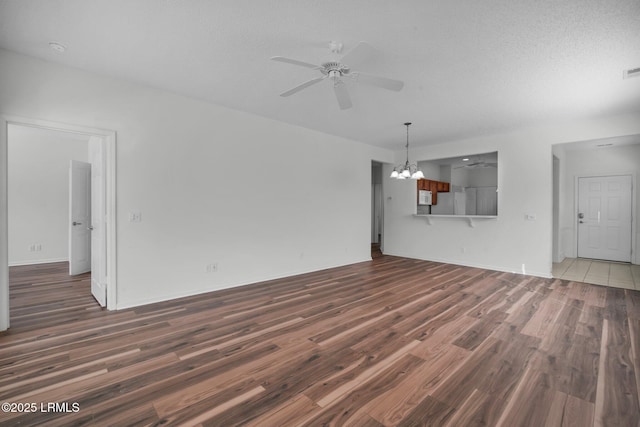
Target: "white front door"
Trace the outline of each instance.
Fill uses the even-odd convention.
[[[578,257],[627,262],[631,262],[631,214],[632,184],[631,175],[625,176],[589,177],[578,178]]]
[[[91,164],[71,159],[69,173],[69,204],[70,208],[69,241],[69,275],[75,275],[91,271],[91,233],[90,229],[91,213]]]

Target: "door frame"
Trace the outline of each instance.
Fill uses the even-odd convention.
[[[559,158],[552,153],[552,263],[560,263],[565,257],[562,249],[560,235],[560,207],[561,185],[561,162]]]
[[[578,217],[577,219],[579,203],[579,182],[580,178],[597,178],[623,176],[631,176],[631,258],[631,264],[637,264],[639,260],[636,257],[636,236],[637,232],[636,219],[636,209],[637,199],[636,192],[637,178],[635,172],[629,172],[627,173],[621,172],[615,173],[601,173],[580,175],[574,176],[574,197],[573,222],[574,234],[575,256],[578,257],[578,247],[579,243],[578,232]]]
[[[380,182],[380,199],[378,204],[380,217],[379,220],[380,237],[378,242],[381,252],[384,253],[384,233],[385,235],[384,218],[384,169],[385,163],[383,162],[371,159],[372,181],[371,179],[370,203],[371,208],[370,225],[371,234],[373,237],[373,232],[375,221],[374,215],[376,210],[375,201],[375,186],[374,171],[377,167],[374,165],[379,165],[378,169]]]
[[[105,151],[105,166],[104,175],[106,191],[105,199],[106,222],[107,228],[106,237],[107,241],[106,262],[107,309],[114,311],[117,307],[117,281],[116,206],[116,132],[108,130],[31,118],[2,114],[0,118],[0,210],[3,214],[3,218],[0,222],[0,275],[0,332],[10,327],[9,302],[8,234],[8,124],[27,126],[99,137],[104,145]]]

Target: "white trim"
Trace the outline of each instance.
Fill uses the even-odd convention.
[[[389,255],[412,259],[417,259],[419,260],[436,262],[446,264],[466,267],[477,268],[488,270],[508,273],[519,274],[526,276],[531,276],[549,279],[553,278],[552,274],[548,272],[531,271],[526,269],[526,265],[523,265],[524,269],[519,271],[499,266],[481,263],[470,263],[466,261],[447,259],[436,257],[417,257],[414,255],[409,255],[401,253],[384,254]]]
[[[115,131],[107,130],[72,124],[62,123],[38,119],[34,119],[25,117],[9,115],[4,114],[3,117],[7,124],[11,124],[23,126],[29,126],[44,129],[75,133],[86,135],[93,135],[105,137],[115,136]]]
[[[232,283],[226,283],[216,287],[215,289],[209,288],[204,288],[187,292],[176,292],[160,295],[154,295],[147,298],[129,301],[118,306],[118,310],[138,307],[146,305],[174,300],[181,298],[185,298],[193,296],[212,293],[228,289],[237,288],[245,286],[258,285],[274,280],[312,273],[324,270],[342,267],[365,262],[371,262],[371,257],[355,259],[345,263],[334,263],[326,264],[317,268],[309,269],[294,270],[286,273],[266,277],[258,279],[253,279]]]
[[[0,331],[9,329],[9,291],[8,268],[8,226],[7,211],[8,207],[7,198],[8,142],[8,124],[36,127],[53,130],[98,136],[102,138],[106,146],[106,173],[107,237],[107,309],[112,310],[117,308],[117,280],[116,207],[116,132],[109,130],[24,117],[0,114],[0,212],[4,212],[3,219],[0,223],[0,233],[2,237],[0,245]]]
[[[50,259],[32,260],[18,261],[10,262],[8,265],[11,267],[16,266],[37,265],[42,264],[46,264],[62,262],[67,262],[70,260],[67,258],[60,258],[58,259]]]
[[[0,115],[0,212],[2,212],[0,223],[0,332],[9,328],[9,289],[8,246],[8,144],[8,121],[6,117]]]

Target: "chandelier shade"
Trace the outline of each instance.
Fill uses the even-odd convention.
[[[406,142],[406,163],[403,165],[395,166],[389,178],[398,179],[415,179],[415,180],[424,178],[423,172],[418,168],[417,164],[411,164],[409,161],[409,126],[413,123],[409,122],[403,123],[406,127],[406,133],[407,137]]]

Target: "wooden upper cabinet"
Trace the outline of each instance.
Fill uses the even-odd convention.
[[[426,179],[419,179],[417,185],[417,191],[423,190],[432,191],[432,203],[433,205],[437,204],[437,192],[450,192],[450,184],[447,182],[438,181]]]

